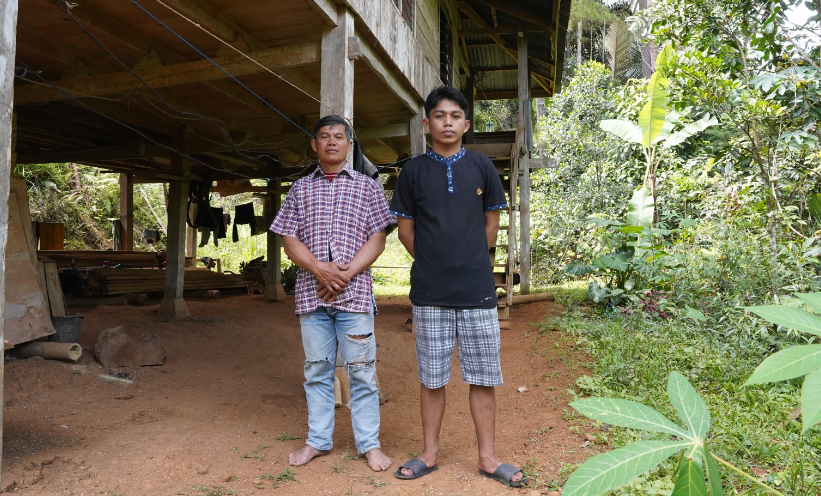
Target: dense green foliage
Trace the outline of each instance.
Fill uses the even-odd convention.
[[[577,68],[561,94],[549,100],[538,130],[539,144],[558,166],[534,175],[533,280],[546,285],[575,279],[585,288],[584,297],[602,305],[587,315],[576,311],[544,325],[575,333],[594,359],[591,375],[578,379],[579,394],[633,400],[675,420],[681,405],[671,408],[664,393],[668,378],[680,372],[706,402],[713,423],[703,438],[679,432],[674,439],[708,443],[712,453],[743,469],[753,465],[760,481],[786,495],[816,495],[821,481],[818,381],[815,358],[819,334],[801,335],[795,322],[773,319],[761,305],[791,303],[793,293],[819,290],[821,159],[818,121],[821,114],[818,2],[768,1],[659,0],[638,16],[653,42],[668,49],[651,81],[621,81],[595,61]],[[704,453],[688,449],[684,458],[675,456],[650,475],[644,474],[615,491],[620,494],[722,494],[713,481],[721,479],[728,494],[764,494],[767,490],[722,464],[709,478],[709,489],[702,483],[710,469]],[[581,494],[598,494],[607,487],[593,484],[611,461],[633,459],[618,485],[649,469],[680,448],[647,458],[654,445],[635,445],[591,463],[564,489]],[[631,221],[642,184],[654,191],[657,216],[651,230]],[[789,378],[766,370],[802,354],[801,375],[806,373],[803,416],[801,380],[760,386],[755,383]],[[671,442],[670,437],[614,428],[599,437],[614,449],[633,441]],[[692,136],[686,141],[673,140],[657,155],[651,147],[671,115]],[[813,12],[806,25],[793,25],[785,13],[800,3]],[[583,402],[574,404],[586,415],[602,420]],[[699,401],[692,397],[682,403],[691,414]],[[633,422],[610,423],[649,430]],[[623,411],[633,407],[614,399]],[[744,305],[767,320],[743,311]]]
[[[765,356],[780,348],[805,343],[807,339],[786,328],[774,328],[737,308],[717,327],[697,316],[663,320],[644,312],[607,312],[589,306],[585,290],[581,287],[569,291],[557,287],[557,298],[569,308],[564,316],[545,320],[540,330],[546,345],[554,339],[549,333],[558,329],[573,337],[588,352],[590,373],[579,378],[572,394],[576,399],[587,396],[608,397],[634,401],[653,408],[669,419],[678,419],[678,412],[665,393],[671,373],[679,372],[694,386],[710,412],[711,426],[706,439],[712,453],[750,473],[751,466],[763,482],[787,494],[813,496],[821,481],[821,429],[812,428],[802,437],[802,422],[796,407],[801,396],[801,382],[792,381],[758,386],[744,386],[747,380]],[[569,410],[566,417],[583,432],[594,432],[598,440],[585,451],[588,457],[632,442],[669,440],[670,436],[611,426],[620,424],[613,419],[593,428],[586,419]],[[612,493],[621,495],[671,494],[679,467],[675,456],[651,474],[645,474]],[[719,466],[726,494],[766,494],[750,481]]]
[[[112,219],[119,219],[119,175],[104,172],[99,169],[79,164],[61,163],[60,164],[18,165],[14,171],[23,176],[27,182],[32,221],[64,223],[65,229],[65,249],[112,249]],[[164,230],[153,215],[158,214],[164,223],[166,218],[161,187],[157,185],[136,185],[135,190],[135,201],[134,224],[137,246],[146,249],[152,248],[140,243],[139,233],[145,228]],[[157,247],[161,248],[165,245],[160,243]]]

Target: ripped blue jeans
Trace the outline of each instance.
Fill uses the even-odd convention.
[[[379,401],[375,370],[376,358],[376,343],[374,335],[373,312],[365,313],[341,311],[333,308],[324,307],[310,313],[299,315],[303,345],[306,358],[304,369],[305,380],[304,385],[309,413],[308,424],[309,431],[306,443],[319,450],[330,450],[333,446],[333,434],[335,415],[334,390],[334,378],[337,354],[337,344],[350,381],[351,397],[351,414],[354,438],[357,450],[361,454],[380,447],[378,438],[380,423]]]

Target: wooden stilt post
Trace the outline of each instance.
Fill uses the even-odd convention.
[[[186,219],[187,211],[188,183],[184,181],[170,181],[168,199],[168,240],[166,254],[165,292],[159,308],[158,315],[161,321],[179,320],[189,317],[190,313],[183,297],[185,262]],[[189,161],[187,157],[186,132],[182,130],[175,143],[175,149],[179,151],[184,155],[175,154],[171,160],[172,171],[178,176],[182,176],[188,169]]]
[[[411,155],[417,155],[424,154],[427,150],[425,138],[425,131],[421,120],[424,118],[424,107],[420,105],[419,109],[416,115],[413,116],[410,121],[409,127],[411,146]]]
[[[5,295],[6,250],[9,212],[8,205],[10,186],[10,175],[13,165],[11,161],[12,141],[12,116],[14,66],[16,47],[16,28],[18,8],[18,0],[0,0],[0,341],[4,341]],[[0,362],[0,405],[3,405],[3,391],[4,365]],[[3,419],[2,408],[0,408],[0,453],[2,453],[2,431]]]
[[[470,120],[471,125],[465,135],[464,143],[469,144],[473,144],[474,140],[475,124],[474,120],[475,112],[475,87],[473,75],[466,75],[466,84],[464,92],[468,105],[468,112],[467,119]]]
[[[520,160],[529,158],[527,131],[531,121],[530,80],[527,47],[527,39],[525,33],[519,33],[518,42],[518,89],[519,111],[517,130],[518,157],[520,157],[518,169],[520,197],[519,204],[520,236],[520,286],[519,291],[521,295],[529,294],[530,286],[530,274],[531,270],[530,261],[530,184],[528,160]]]
[[[134,210],[133,191],[133,176],[129,173],[120,173],[119,183],[120,189],[120,198],[121,250],[133,251],[134,247],[133,208]]]
[[[187,225],[186,222],[186,248],[185,252],[187,257],[191,257],[194,259],[196,259],[198,245],[197,244],[197,230]],[[213,236],[216,237],[217,233],[213,232]],[[196,266],[196,262],[194,262],[194,266]]]
[[[279,301],[283,299],[285,295],[281,275],[281,236],[273,232],[268,229],[281,207],[281,195],[280,188],[281,180],[268,180],[267,203],[265,225],[267,232],[267,268],[265,294],[265,298],[272,301]]]
[[[354,85],[353,60],[348,57],[350,40],[354,35],[354,22],[353,15],[346,5],[342,4],[337,6],[337,25],[333,27],[326,27],[322,37],[321,48],[321,85],[320,92],[322,104],[320,108],[320,116],[336,114],[348,119],[352,126]],[[335,376],[339,384],[337,393],[341,398],[344,392],[350,391],[348,375],[344,371],[341,356],[337,352],[337,366]],[[348,162],[352,164],[352,149],[348,155]]]
[[[337,7],[338,20],[336,27],[326,27],[323,33],[321,45],[321,83],[320,92],[321,98],[320,117],[335,114],[343,116],[353,128],[354,71],[354,61],[348,56],[350,40],[354,35],[354,20],[352,12],[344,4]],[[348,154],[348,162],[352,164],[352,148]]]

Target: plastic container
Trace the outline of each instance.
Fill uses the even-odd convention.
[[[64,343],[78,343],[81,335],[81,331],[83,316],[81,315],[70,315],[65,317],[52,316],[52,320],[56,333],[50,336],[48,341]]]

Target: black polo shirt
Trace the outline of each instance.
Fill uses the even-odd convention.
[[[408,162],[402,169],[397,181],[391,205],[391,213],[415,221],[414,251],[415,259],[411,271],[410,300],[416,306],[437,306],[453,308],[495,308],[497,303],[485,227],[484,212],[508,206],[505,194],[497,172],[490,159],[483,155],[470,152],[463,149],[454,156],[446,158],[431,151]]]

